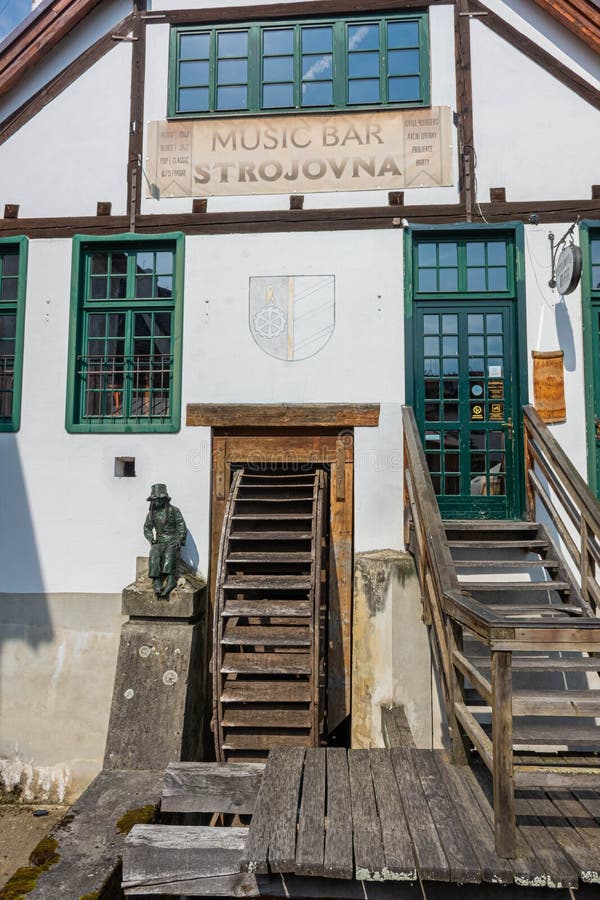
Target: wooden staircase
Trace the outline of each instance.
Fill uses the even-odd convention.
[[[516,855],[515,790],[537,788],[585,790],[600,785],[600,619],[597,612],[600,605],[600,505],[533,409],[524,409],[528,521],[442,521],[412,410],[404,407],[405,457],[405,502],[409,512],[405,538],[414,555],[422,592],[424,621],[431,629],[431,644],[443,689],[455,763],[466,765],[475,749],[493,775],[496,851],[509,859]],[[533,519],[542,512],[547,526]]]
[[[241,467],[234,475],[224,520],[218,568],[215,611],[213,661],[214,732],[218,761],[246,761],[266,758],[269,748],[289,746],[318,746],[324,730],[324,666],[326,523],[325,506],[327,473],[322,469],[291,474],[276,468],[258,472]]]

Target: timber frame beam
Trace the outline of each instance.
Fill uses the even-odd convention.
[[[280,404],[215,404],[187,404],[186,425],[225,428],[261,428],[284,427],[303,428],[376,427],[379,423],[380,404],[374,403],[352,404],[348,403]]]

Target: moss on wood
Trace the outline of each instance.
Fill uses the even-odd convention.
[[[141,824],[151,824],[155,819],[156,807],[153,803],[139,808],[127,811],[116,823],[117,830],[122,834],[128,835],[134,825]]]
[[[31,865],[19,868],[0,891],[0,900],[20,900],[36,888],[39,877],[59,861],[61,856],[57,853],[59,844],[57,840],[51,837],[45,837],[39,842],[30,855],[29,861]]]

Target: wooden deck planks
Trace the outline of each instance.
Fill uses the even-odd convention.
[[[385,866],[385,859],[372,779],[368,750],[351,750],[348,754],[352,811],[353,841],[355,865],[355,879],[360,880],[382,880]]]
[[[310,748],[306,750],[297,840],[295,871],[297,875],[319,876],[324,874],[325,826],[326,802],[326,782],[327,750],[323,748]]]
[[[270,751],[277,761],[277,779],[271,783],[271,834],[268,851],[270,870],[275,873],[289,873],[295,871],[296,859],[296,841],[298,808],[305,753],[304,749],[296,747]]]
[[[407,822],[390,755],[387,750],[374,749],[369,752],[372,778],[380,824],[385,862],[384,879],[414,881],[418,876]]]
[[[347,752],[342,748],[328,748],[327,753],[327,827],[325,838],[324,871],[327,876],[333,878],[352,879],[354,874],[353,857],[351,799]]]

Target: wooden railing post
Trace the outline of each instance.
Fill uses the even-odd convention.
[[[452,758],[454,764],[461,765],[468,765],[468,755],[471,745],[456,716],[454,703],[465,704],[464,676],[456,667],[454,661],[454,650],[462,651],[463,647],[462,626],[448,617],[446,626],[449,661],[449,685],[448,722],[451,736]]]
[[[529,431],[526,418],[524,421],[524,471],[526,496],[527,518],[530,521],[535,521],[535,495],[529,473],[534,467],[534,459],[531,451],[529,437]]]
[[[496,851],[500,857],[511,858],[516,855],[516,830],[513,763],[512,708],[512,653],[508,651],[491,651],[492,721],[494,818]]]

